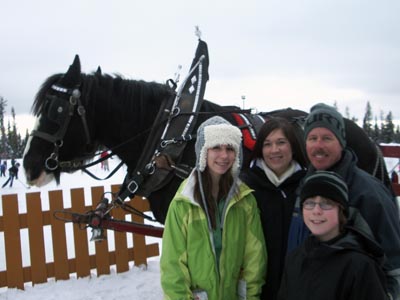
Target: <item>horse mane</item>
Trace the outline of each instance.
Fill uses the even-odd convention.
[[[126,79],[120,75],[101,74],[100,72],[95,72],[91,74],[82,74],[80,79],[81,85],[82,101],[85,106],[90,104],[97,105],[94,103],[88,103],[94,101],[98,102],[101,97],[101,103],[105,112],[109,112],[115,110],[115,106],[119,106],[121,112],[134,112],[131,118],[136,119],[136,122],[141,122],[150,108],[156,114],[153,110],[160,106],[160,103],[168,97],[172,96],[174,92],[168,85],[155,82],[148,82],[141,80],[136,80]],[[32,113],[36,116],[40,115],[44,108],[46,101],[46,93],[50,90],[52,85],[57,83],[65,74],[54,74],[46,79],[36,95],[32,108]],[[95,95],[89,93],[93,90],[97,91],[96,99],[89,99]]]
[[[101,96],[107,98],[102,101],[107,107],[105,107],[105,112],[115,111],[123,113],[130,112],[131,114],[129,117],[137,124],[143,124],[141,125],[152,123],[157,112],[163,101],[174,95],[174,92],[168,85],[155,82],[148,82],[141,80],[126,79],[119,75],[113,76],[106,74],[98,78],[100,86],[104,89]]]

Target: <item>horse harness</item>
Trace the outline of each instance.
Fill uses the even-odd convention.
[[[153,192],[165,186],[174,175],[176,175],[181,178],[185,178],[190,174],[191,170],[190,166],[179,163],[187,143],[194,138],[192,132],[195,126],[198,114],[202,103],[205,90],[205,86],[208,79],[208,59],[205,54],[199,56],[197,52],[189,73],[175,95],[164,101],[159,110],[152,128],[136,167],[133,171],[127,174],[116,199],[119,203],[123,203],[124,199],[128,197],[132,197],[137,193],[142,196],[147,197]]]
[[[55,91],[68,96],[68,101],[66,101],[61,97],[54,95],[46,95],[46,100],[45,107],[47,107],[47,117],[52,121],[58,125],[58,129],[55,133],[51,134],[42,131],[34,130],[31,133],[32,136],[38,137],[55,145],[53,151],[45,161],[45,166],[48,170],[53,171],[60,167],[71,170],[71,169],[76,168],[81,164],[81,159],[67,162],[60,162],[58,159],[58,151],[63,145],[63,140],[71,120],[75,112],[80,116],[86,139],[86,144],[91,145],[91,139],[86,118],[86,110],[82,103],[80,98],[81,94],[78,87],[71,89],[59,86],[59,85],[54,84],[50,87]]]
[[[132,197],[136,194],[147,197],[153,192],[158,190],[165,186],[174,176],[184,179],[188,177],[192,170],[192,166],[180,163],[183,152],[188,142],[194,140],[197,136],[193,132],[203,99],[205,89],[205,85],[208,78],[207,70],[204,70],[203,64],[204,56],[200,56],[192,65],[192,67],[183,84],[182,84],[175,97],[170,97],[160,108],[148,138],[138,162],[137,167],[131,172],[127,174],[119,192],[116,201],[121,204],[125,198]],[[258,115],[251,115],[249,110],[244,111],[236,110],[232,114],[244,136],[244,143],[247,148],[252,149],[254,145],[258,131],[264,122],[264,119]]]

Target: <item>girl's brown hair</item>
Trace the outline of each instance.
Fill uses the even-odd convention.
[[[216,214],[218,210],[217,205],[219,201],[227,196],[233,183],[233,179],[231,170],[229,169],[226,173],[222,175],[219,181],[218,198],[214,200],[212,193],[212,179],[207,166],[204,171],[200,173],[203,191],[204,191],[205,201],[208,209],[208,213],[211,223],[212,228],[216,230]],[[197,203],[206,211],[202,199],[200,188],[199,171],[196,174],[196,182],[194,188],[194,198]]]

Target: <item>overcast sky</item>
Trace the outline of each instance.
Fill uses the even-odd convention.
[[[266,111],[289,107],[307,110],[317,102],[336,103],[343,114],[348,106],[351,115],[362,118],[368,100],[375,114],[392,112],[395,118],[400,118],[400,0],[291,0],[228,1],[214,0],[193,1],[185,0],[154,1],[118,0],[71,0],[67,1],[45,0],[25,0],[0,1],[0,95],[8,101],[7,114],[13,106],[17,114],[28,114],[37,91],[46,78],[55,73],[65,72],[76,54],[80,55],[83,73],[93,72],[100,65],[104,73],[118,73],[128,78],[161,82],[174,77],[178,65],[182,65],[181,77],[186,75],[197,45],[194,29],[197,24],[202,32],[202,39],[208,43],[210,58],[210,80],[207,86],[205,98],[221,104],[243,105],[242,96],[246,96],[244,106]]]

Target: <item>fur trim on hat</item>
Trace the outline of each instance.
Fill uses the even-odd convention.
[[[196,164],[196,168],[201,172],[205,170],[207,163],[207,150],[216,146],[223,145],[231,145],[235,151],[236,155],[235,161],[232,166],[232,175],[238,174],[241,165],[242,155],[241,140],[242,142],[242,133],[238,128],[232,125],[224,119],[222,117],[216,116],[205,121],[199,128],[197,134],[197,138],[195,147],[197,159]]]

